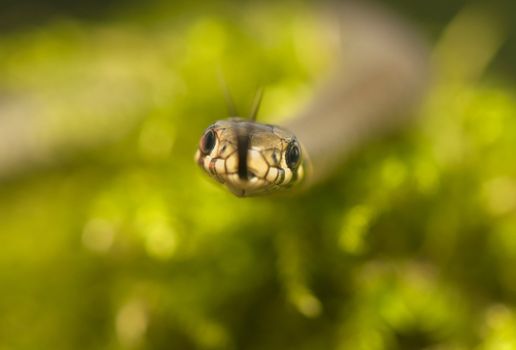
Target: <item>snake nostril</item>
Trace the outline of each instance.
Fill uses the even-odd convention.
[[[280,161],[280,156],[278,151],[277,150],[273,150],[275,151],[272,154],[272,160],[274,165],[278,164]]]

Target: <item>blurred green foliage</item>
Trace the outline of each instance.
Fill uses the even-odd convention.
[[[0,159],[0,349],[516,349],[516,277],[512,269],[516,260],[516,104],[514,89],[503,75],[484,73],[507,35],[494,18],[474,8],[465,7],[437,37],[433,58],[438,75],[419,113],[420,121],[403,132],[378,140],[354,154],[329,181],[299,195],[239,200],[207,179],[192,161],[201,130],[226,112],[215,72],[222,68],[243,112],[249,106],[258,84],[267,85],[262,118],[273,123],[303,107],[330,58],[323,54],[332,39],[324,25],[313,20],[310,7],[285,3],[202,10],[161,4],[140,13],[124,12],[94,23],[58,18],[38,27],[16,30],[0,37],[0,134],[3,139]]]

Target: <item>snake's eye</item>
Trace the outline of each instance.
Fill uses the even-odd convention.
[[[299,164],[301,157],[301,151],[299,146],[296,141],[293,141],[288,144],[287,149],[285,155],[286,162],[288,167],[291,169],[295,169]]]
[[[215,146],[216,142],[216,138],[215,133],[212,129],[208,129],[202,137],[200,143],[200,150],[205,154],[207,154],[211,152]]]

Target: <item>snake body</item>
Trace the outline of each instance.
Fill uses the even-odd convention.
[[[248,196],[272,193],[284,189],[289,189],[302,182],[307,186],[323,179],[341,162],[350,151],[381,132],[392,130],[404,124],[413,114],[409,110],[424,92],[428,79],[428,54],[425,46],[411,27],[395,15],[377,7],[349,3],[331,12],[338,27],[346,35],[341,52],[337,57],[335,67],[310,104],[287,122],[285,128],[236,118],[219,121],[207,128],[202,137],[196,155],[196,161],[210,176],[226,186],[231,192],[239,196]]]

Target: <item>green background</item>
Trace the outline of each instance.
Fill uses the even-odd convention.
[[[516,349],[516,124],[514,20],[509,2],[487,4],[459,2],[414,3],[395,0],[391,5],[415,24],[432,45],[433,83],[420,109],[418,122],[393,135],[378,139],[352,154],[331,179],[300,195],[271,198],[237,199],[208,179],[192,160],[204,127],[227,114],[216,71],[223,70],[240,111],[247,111],[259,84],[266,87],[260,119],[272,123],[304,107],[325,70],[331,32],[313,17],[313,4],[294,2],[210,2],[184,3],[120,1],[97,2],[13,1],[0,4],[0,336],[0,349],[493,349]]]

